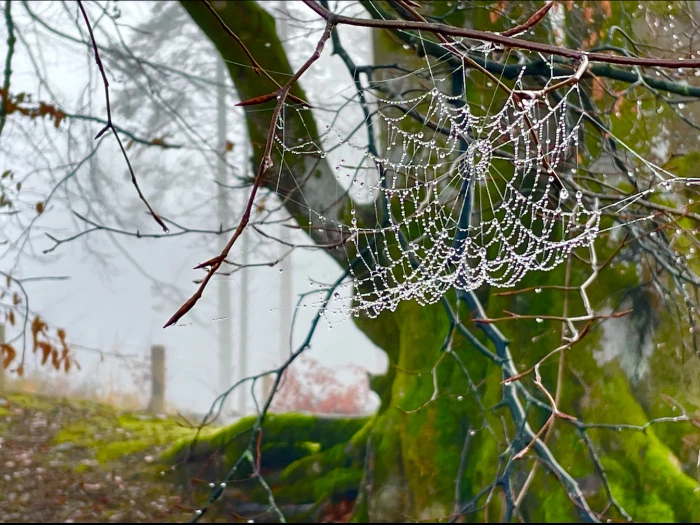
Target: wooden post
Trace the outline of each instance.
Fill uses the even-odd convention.
[[[0,394],[3,394],[5,390],[5,370],[2,363],[4,357],[4,353],[0,351]],[[5,344],[5,325],[0,323],[0,344]]]
[[[151,345],[151,365],[152,387],[151,399],[147,411],[158,414],[165,412],[165,388],[166,384],[165,365],[165,347],[162,345]]]

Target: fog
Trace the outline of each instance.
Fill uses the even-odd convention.
[[[306,336],[314,311],[296,305],[298,296],[310,290],[310,282],[331,282],[340,275],[340,266],[320,250],[295,250],[283,264],[256,266],[213,281],[196,307],[175,326],[163,330],[164,323],[195,289],[204,274],[191,268],[218,253],[220,241],[216,235],[194,234],[148,239],[100,230],[57,245],[44,232],[62,240],[89,229],[87,224],[71,212],[77,210],[101,224],[141,234],[161,232],[145,210],[127,176],[125,163],[112,135],[107,134],[94,143],[90,139],[101,129],[101,123],[66,119],[67,132],[55,140],[48,131],[52,123],[38,120],[28,124],[37,132],[43,126],[48,130],[38,142],[31,143],[23,130],[9,122],[2,141],[12,141],[12,155],[2,153],[2,167],[26,174],[33,169],[38,173],[23,189],[24,199],[42,201],[57,186],[53,196],[26,236],[26,225],[5,220],[0,268],[18,279],[49,276],[63,278],[25,282],[30,309],[55,327],[63,327],[81,370],[72,370],[69,375],[38,365],[39,356],[28,353],[25,377],[34,378],[48,389],[61,388],[96,396],[135,395],[141,402],[149,397],[149,354],[152,343],[166,345],[167,398],[172,410],[203,413],[219,392],[219,330],[231,330],[234,344],[231,382],[242,375],[238,367],[242,316],[248,316],[248,375],[274,367],[288,350],[289,339],[281,327],[285,317],[296,312],[291,346],[295,346]],[[80,43],[73,44],[48,32],[26,37],[35,56],[18,44],[14,61],[13,92],[38,93],[38,99],[57,99],[65,112],[87,113],[104,118],[104,90],[92,57]],[[193,228],[217,230],[215,162],[192,155],[190,167],[168,150],[129,153],[144,193],[164,215]],[[309,357],[340,370],[352,363],[376,374],[386,369],[386,358],[347,318],[331,326],[322,321],[307,353]],[[107,64],[115,124],[139,134],[145,119],[166,118],[137,107],[143,103],[124,90],[130,81]],[[327,48],[320,60],[301,80],[311,104],[328,95],[329,84],[340,94],[352,81],[343,65]],[[246,143],[241,112],[232,107],[238,101],[230,85],[227,90],[227,138],[235,145],[228,162],[245,166]],[[302,63],[315,41],[315,36],[293,20],[281,30],[293,67]],[[145,24],[155,3],[119,3],[122,36],[127,40],[137,33],[132,27]],[[192,123],[205,142],[215,148],[215,99],[196,99],[203,122]],[[366,30],[344,27],[340,29],[358,63],[368,62],[372,43]],[[282,246],[259,246],[260,236],[249,236],[249,262],[272,262],[285,251]],[[198,58],[210,79],[216,78],[216,56],[202,34],[197,45],[211,54]],[[248,190],[229,191],[229,204],[235,215],[224,227],[235,227]],[[223,286],[227,280],[232,306],[231,318],[222,318],[216,286]],[[38,3],[30,5],[47,20],[66,15],[59,5]],[[36,62],[57,91],[49,94],[34,72]],[[280,285],[289,278],[292,301],[283,302]],[[75,166],[98,144],[97,154],[69,176]],[[77,24],[60,26],[61,30],[80,39]],[[294,16],[305,17],[303,5],[290,4]],[[295,231],[289,240],[309,243],[304,235]],[[20,327],[8,327],[8,338],[19,337]],[[173,130],[172,143],[185,141],[184,134]],[[243,242],[234,249],[233,260],[241,260]],[[264,2],[265,9],[274,10],[281,6],[275,2]],[[106,204],[115,210],[114,216],[102,215]],[[246,411],[255,408],[248,394]],[[42,40],[44,45],[35,47],[31,39]],[[187,63],[171,65],[187,69]],[[137,108],[127,108],[129,99]]]

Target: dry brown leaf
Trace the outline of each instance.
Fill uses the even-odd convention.
[[[592,85],[592,93],[594,100],[599,101],[604,97],[605,93],[603,81],[599,77],[594,77]]]
[[[499,1],[489,13],[489,19],[492,24],[496,22],[500,18],[503,13],[503,10],[507,7],[507,2],[503,1]]]
[[[17,354],[15,349],[10,345],[6,344],[2,344],[0,347],[0,358],[4,353],[5,355],[2,361],[2,365],[3,369],[7,369],[11,363],[15,358]]]

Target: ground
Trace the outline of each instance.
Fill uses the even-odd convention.
[[[123,410],[91,401],[14,393],[0,397],[0,523],[85,522],[189,522],[228,470],[230,459],[243,452],[255,417],[244,418],[227,427],[207,427],[201,433],[196,448],[189,449],[195,432],[184,419]],[[353,442],[353,435],[361,444],[368,418],[324,418],[300,414],[275,414],[268,416],[261,446],[264,453],[260,469],[275,494],[280,508],[289,521],[344,522],[351,517],[357,485],[360,481],[363,448]],[[221,500],[207,512],[202,522],[277,522],[277,516],[270,512],[267,498],[256,481],[243,479],[231,483]],[[325,476],[312,475],[322,464],[326,466]]]
[[[193,513],[182,505],[183,490],[170,483],[158,464],[158,457],[167,445],[192,432],[173,419],[121,411],[112,407],[91,402],[60,399],[22,394],[11,394],[0,398],[0,522],[186,522]]]

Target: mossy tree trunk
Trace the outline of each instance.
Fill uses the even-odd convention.
[[[355,513],[356,521],[405,521],[439,519],[452,515],[498,477],[507,440],[516,430],[506,408],[498,405],[502,398],[501,368],[478,353],[468,341],[455,334],[450,352],[440,351],[451,326],[442,304],[425,307],[404,301],[394,313],[384,313],[376,319],[358,318],[357,325],[389,356],[390,366],[386,376],[375,381],[383,403],[375,418],[347,443],[355,445],[312,460],[305,458],[288,467],[283,478],[311,485],[303,476],[324,475],[337,468],[362,467],[364,472]],[[680,362],[674,350],[682,344],[672,314],[658,310],[650,294],[638,291],[628,295],[636,308],[630,319],[618,323],[620,330],[641,325],[660,327],[653,336],[653,350],[648,356],[640,353],[641,338],[627,338],[621,355],[640,355],[650,369],[640,377],[618,361],[601,359],[611,343],[602,325],[564,355],[559,409],[587,423],[608,424],[616,427],[586,431],[609,479],[612,494],[636,521],[700,521],[700,498],[694,468],[697,450],[682,444],[695,436],[689,424],[656,425],[642,432],[614,428],[623,425],[642,425],[651,418],[672,413],[661,395],[671,396],[693,411],[700,404],[695,363]],[[267,42],[269,46],[249,46],[262,67],[285,75],[292,71],[275,31],[273,18],[253,2],[213,3],[223,20],[245,41]],[[547,444],[561,465],[575,478],[594,509],[603,510],[607,501],[605,489],[580,432],[570,423],[558,420]],[[200,3],[182,2],[188,12],[228,63],[229,71],[242,101],[274,91],[275,85],[249,68],[244,54]],[[340,190],[326,160],[300,157],[297,165],[282,173],[281,195],[303,196],[313,209],[325,209]],[[557,477],[540,467],[519,510],[527,520],[572,521],[579,517]],[[503,326],[517,365],[530,366],[559,344],[562,328],[556,323],[519,320]],[[564,298],[560,291],[505,297],[492,295],[485,300],[488,314],[498,317],[506,310],[535,315],[561,316]],[[591,300],[598,308],[609,306],[644,280],[630,264],[622,263],[601,272]],[[496,490],[486,506],[481,498],[464,520],[499,520],[505,507],[501,490]],[[270,125],[268,113],[255,106],[246,116],[251,142],[263,144]],[[513,464],[510,473],[516,495],[536,461],[531,454]],[[543,287],[564,282],[564,267],[548,274],[531,274],[521,286]],[[391,62],[386,55],[408,54],[385,35],[378,37],[378,59]],[[543,384],[554,393],[560,372],[556,358],[542,368]],[[302,226],[308,224],[310,215],[298,203],[304,199],[292,198],[286,201],[287,208]],[[528,421],[537,432],[550,414],[528,405]],[[486,14],[469,22],[476,28],[501,31],[504,20],[493,23]],[[581,284],[591,268],[574,262],[571,274],[571,285]],[[331,220],[341,219],[348,203],[342,200],[324,214]],[[569,313],[583,312],[581,302],[571,292]],[[462,306],[461,319],[475,334],[480,332]],[[325,497],[334,491],[314,486],[313,497]],[[614,247],[596,244],[601,261]],[[295,186],[294,178],[314,173],[300,189]],[[302,124],[292,115],[286,120],[288,131]],[[317,134],[312,118],[306,120],[307,133]],[[298,84],[292,92],[303,99],[304,94]],[[311,236],[318,242],[329,241],[315,232]],[[522,381],[530,388],[530,377]]]

